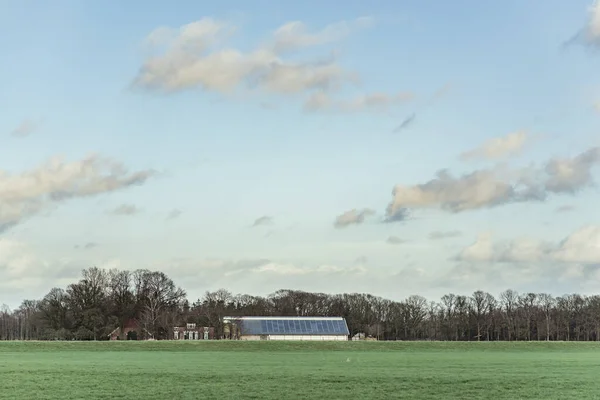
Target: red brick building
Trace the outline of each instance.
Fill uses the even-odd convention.
[[[141,340],[143,337],[148,338],[152,338],[151,333],[141,327],[137,320],[133,319],[129,319],[124,325],[122,330],[119,326],[109,334],[109,340]]]

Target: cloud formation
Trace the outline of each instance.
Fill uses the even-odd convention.
[[[148,40],[158,52],[145,61],[134,81],[136,86],[168,92],[197,88],[225,93],[241,88],[287,94],[298,93],[315,89],[329,89],[339,86],[344,82],[354,80],[353,74],[348,73],[334,62],[287,62],[281,58],[284,53],[339,39],[340,29],[329,29],[313,34],[307,33],[304,26],[298,22],[288,23],[276,30],[270,42],[248,52],[227,48],[214,49],[233,33],[235,28],[227,23],[209,18],[204,18],[176,29],[160,28],[149,35]]]
[[[134,215],[140,212],[139,208],[132,204],[122,204],[111,211],[111,214],[115,215],[119,215],[128,216]]]
[[[584,39],[587,44],[595,46],[600,46],[600,1],[596,0],[589,10],[589,17],[588,22],[582,33]]]
[[[117,191],[144,183],[156,173],[151,170],[144,170],[129,172],[122,163],[96,155],[92,155],[79,161],[69,162],[60,157],[55,157],[35,169],[17,174],[12,174],[7,171],[0,170],[0,233],[51,206],[76,198],[84,198]]]
[[[574,211],[575,209],[575,207],[571,205],[565,205],[558,207],[556,210],[556,212],[560,213]]]
[[[189,89],[199,89],[226,94],[242,91],[273,93],[281,95],[310,94],[305,101],[305,110],[351,111],[381,109],[396,103],[405,101],[413,95],[405,93],[393,95],[374,93],[347,100],[334,99],[329,95],[347,85],[355,85],[360,81],[357,74],[347,70],[338,64],[334,53],[329,53],[326,58],[302,60],[299,56],[301,51],[315,48],[341,40],[355,31],[372,25],[372,18],[364,17],[351,21],[343,21],[328,26],[319,31],[310,32],[304,24],[298,21],[289,22],[276,29],[268,40],[251,50],[244,51],[226,47],[225,42],[236,32],[236,28],[227,22],[206,18],[176,28],[160,27],[149,34],[146,41],[152,52],[143,63],[132,83],[133,87],[166,93],[178,92]]]
[[[79,280],[82,268],[94,265],[104,269],[116,268],[130,270],[145,268],[163,271],[177,283],[183,286],[189,294],[189,299],[200,298],[206,290],[214,290],[224,287],[235,292],[266,295],[278,289],[287,288],[321,291],[331,291],[331,281],[336,280],[336,291],[358,292],[368,281],[372,288],[380,287],[379,283],[372,283],[380,279],[377,271],[367,270],[363,263],[349,263],[345,265],[322,263],[289,262],[285,260],[265,259],[195,259],[191,258],[161,259],[150,265],[137,263],[127,260],[97,258],[92,252],[77,252],[75,257],[62,257],[50,260],[36,254],[35,248],[24,243],[0,238],[0,305],[5,302],[15,307],[25,298],[40,298],[53,287],[64,287]],[[397,290],[399,285],[394,284],[392,289]]]
[[[457,237],[462,236],[462,232],[457,230],[454,230],[450,231],[434,231],[429,234],[429,239],[434,240],[440,240],[449,238],[453,238]]]
[[[78,245],[74,246],[76,249],[83,248],[81,249],[88,250],[94,248],[98,246],[98,244],[93,242],[89,242],[82,246]]]
[[[406,242],[407,241],[396,236],[389,236],[386,241],[388,243],[393,245],[397,245],[402,244]]]
[[[350,225],[355,225],[362,224],[366,218],[375,214],[375,211],[370,209],[365,208],[361,210],[355,209],[351,209],[336,217],[334,224],[334,228],[344,228]]]
[[[343,21],[329,25],[317,32],[309,32],[308,27],[300,21],[294,21],[286,23],[275,31],[273,35],[273,43],[270,45],[274,52],[281,53],[335,42],[343,39],[358,29],[369,27],[373,24],[373,19],[369,17],[361,17],[353,21]]]
[[[39,128],[39,122],[29,119],[24,119],[16,128],[12,130],[11,135],[18,137],[26,137],[30,135],[34,132]]]
[[[600,1],[594,0],[594,4],[588,8],[588,18],[585,26],[560,46],[564,48],[574,44],[579,44],[592,47],[593,48],[600,47]]]
[[[588,225],[579,229],[557,243],[552,243],[526,238],[516,239],[512,241],[495,243],[491,234],[481,234],[474,243],[462,250],[455,258],[459,261],[482,263],[522,263],[547,262],[573,264],[587,264],[591,265],[600,263],[600,226]]]
[[[171,220],[176,219],[181,216],[182,212],[181,210],[177,209],[172,209],[168,214],[166,218],[167,220]]]
[[[386,218],[394,218],[396,214],[404,215],[407,208],[435,208],[454,213],[470,210],[489,208],[516,202],[543,201],[553,194],[573,194],[594,184],[592,172],[593,167],[600,163],[600,147],[594,147],[574,157],[552,158],[542,166],[513,170],[505,170],[498,168],[478,170],[456,177],[445,170],[438,171],[435,178],[425,183],[411,186],[401,185],[395,186],[392,192],[393,198],[386,210]]]
[[[65,286],[76,281],[85,262],[63,259],[50,261],[36,254],[35,249],[25,243],[0,237],[0,292],[2,296],[0,303],[13,300],[17,306],[24,298],[38,299],[55,286]]]
[[[528,138],[527,132],[519,131],[518,132],[514,132],[502,137],[491,138],[486,141],[480,146],[474,149],[465,152],[460,155],[460,158],[465,161],[469,161],[477,159],[493,160],[513,156],[521,152]]]
[[[313,92],[304,104],[304,109],[308,111],[352,112],[369,111],[387,111],[392,106],[403,104],[413,99],[415,94],[407,92],[402,92],[392,95],[384,93],[375,93],[358,96],[350,100],[338,100],[334,99],[324,91]]]
[[[265,216],[262,216],[256,219],[252,225],[252,227],[264,226],[273,224],[273,218],[270,216]]]

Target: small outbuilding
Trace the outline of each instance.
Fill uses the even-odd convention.
[[[139,340],[142,338],[152,339],[152,334],[148,331],[142,327],[136,319],[129,319],[124,325],[122,329],[118,327],[108,334],[109,340]]]
[[[231,339],[248,340],[290,340],[313,341],[347,341],[350,333],[346,322],[343,317],[225,317],[223,320],[226,330],[236,333],[231,335]]]

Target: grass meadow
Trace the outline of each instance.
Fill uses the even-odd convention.
[[[0,342],[0,399],[191,399],[210,398],[229,399],[397,399],[598,399],[600,395],[600,344],[568,342],[517,343],[393,342],[246,342],[234,341],[156,342]]]

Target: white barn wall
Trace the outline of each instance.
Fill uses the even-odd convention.
[[[269,335],[269,340],[287,340],[289,341],[294,340],[299,341],[297,340],[304,341],[347,341],[348,337],[344,335]]]
[[[240,340],[261,340],[261,337],[258,335],[241,335],[240,338]]]

